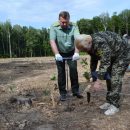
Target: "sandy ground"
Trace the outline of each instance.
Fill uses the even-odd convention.
[[[91,100],[89,104],[87,101],[86,94],[84,91],[88,84],[87,80],[82,76],[85,70],[82,66],[81,62],[85,57],[82,56],[78,63],[78,68],[80,88],[81,93],[84,95],[84,98],[79,100],[71,95],[71,91],[69,89],[68,94],[69,96],[67,102],[59,102],[59,95],[57,87],[57,80],[51,80],[52,78],[57,77],[57,70],[55,64],[54,57],[27,58],[5,59],[0,59],[0,130],[130,130],[130,72],[127,72],[123,80],[123,88],[122,92],[124,93],[122,96],[120,112],[115,115],[111,116],[105,116],[103,112],[99,109],[99,105],[103,104],[105,101],[106,85],[103,81],[104,87],[103,91],[99,92],[91,92]],[[69,87],[70,89],[70,82]]]

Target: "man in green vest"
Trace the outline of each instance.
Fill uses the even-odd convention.
[[[67,97],[66,98],[67,93],[66,88],[66,80],[65,63],[65,59],[69,58],[67,61],[67,63],[69,67],[70,73],[71,87],[73,95],[74,96],[75,96],[78,98],[83,98],[83,97],[79,92],[78,71],[77,73],[77,60],[80,58],[78,49],[75,47],[74,42],[75,36],[79,35],[79,31],[78,26],[74,23],[70,22],[70,16],[69,12],[65,11],[61,11],[59,15],[59,21],[54,23],[51,27],[50,30],[50,44],[53,52],[55,56],[56,63],[58,71],[58,83],[60,95],[60,99],[61,101],[65,101]]]

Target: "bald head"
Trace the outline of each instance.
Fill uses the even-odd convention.
[[[92,43],[92,37],[89,35],[83,34],[79,34],[81,35],[77,35],[75,38],[75,44],[78,50],[79,49],[81,51],[87,50],[85,51],[89,50],[88,51],[91,49]]]

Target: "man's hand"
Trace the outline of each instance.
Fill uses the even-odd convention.
[[[72,58],[73,62],[75,60],[79,60],[80,58],[79,53],[74,53],[73,57]]]
[[[55,57],[56,61],[63,61],[63,57],[59,54],[55,54]]]
[[[91,74],[93,81],[93,82],[97,80],[98,76],[96,71],[92,71]]]
[[[100,91],[103,87],[101,81],[98,79],[94,82],[93,87],[95,91]]]
[[[104,76],[104,80],[110,80],[111,78],[108,72],[106,72]]]

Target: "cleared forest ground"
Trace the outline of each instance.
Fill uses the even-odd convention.
[[[87,104],[87,99],[84,93],[84,99],[80,99],[80,100],[76,98],[71,96],[71,90],[69,93],[69,100],[65,102],[59,102],[59,95],[57,87],[57,80],[51,80],[52,76],[57,75],[57,70],[55,64],[54,57],[39,57],[41,58],[35,57],[37,58],[27,58],[5,59],[0,59],[0,130],[130,130],[130,76],[130,72],[126,72],[123,82],[123,93],[127,93],[128,95],[122,95],[122,99],[121,104],[122,104],[121,111],[117,114],[113,116],[105,116],[101,110],[100,111],[99,106],[105,102],[105,97],[106,87],[105,82],[103,82],[104,86],[104,92],[92,92],[91,102]],[[88,84],[85,78],[83,77],[84,69],[80,63],[85,56],[83,56],[78,62],[78,66],[80,89],[81,93],[83,93]],[[67,110],[68,106],[71,108],[70,111]],[[69,85],[70,88],[70,82]],[[17,100],[20,99],[20,101]]]

